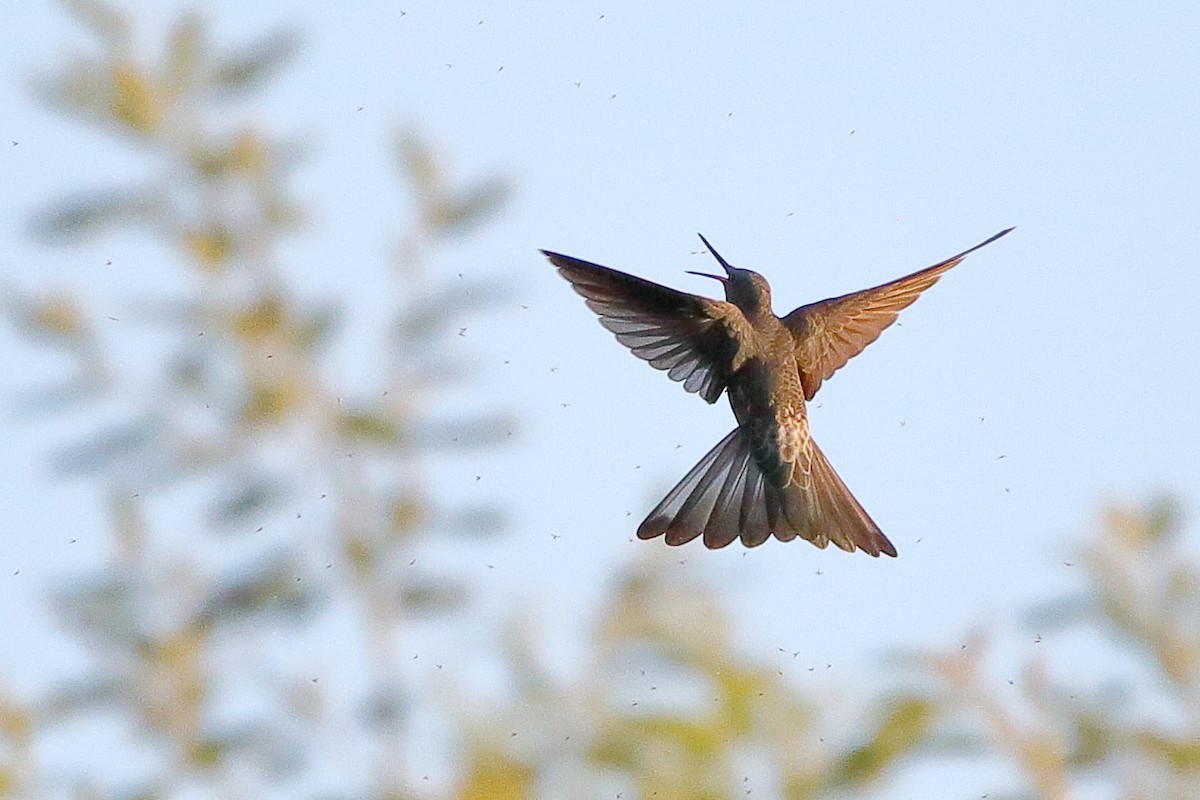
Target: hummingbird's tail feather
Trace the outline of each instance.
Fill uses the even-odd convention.
[[[738,427],[704,456],[654,509],[638,529],[639,539],[650,539],[664,534],[668,545],[680,545],[703,535],[707,547],[718,548],[727,545],[737,538],[745,523],[753,519],[756,528],[767,529],[767,508],[759,496],[762,492],[763,474],[752,460],[749,440]]]
[[[783,542],[801,537],[824,549],[830,541],[845,550],[861,549],[875,557],[883,553],[895,556],[896,550],[845,487],[819,449],[812,445],[809,480],[780,487],[766,477],[754,459],[750,438],[740,426],[728,435],[697,463],[652,511],[638,529],[638,537],[647,540],[664,534],[667,545],[681,545],[701,536],[707,548],[723,548],[739,538],[746,547],[759,546],[773,534]]]
[[[801,525],[793,527],[793,533],[823,548],[829,541],[845,551],[862,550],[872,556],[884,554],[894,557],[898,554],[895,548],[859,503],[835,471],[815,442],[811,441],[809,481],[791,485],[784,491],[791,506],[794,488],[799,496],[795,498],[805,518]],[[785,538],[777,533],[777,538]]]

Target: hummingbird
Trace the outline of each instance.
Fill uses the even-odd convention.
[[[843,550],[897,556],[896,549],[847,488],[810,435],[806,408],[824,381],[877,338],[917,297],[969,254],[1011,232],[1011,227],[954,256],[889,283],[799,307],[782,317],[774,316],[769,282],[755,271],[731,266],[701,234],[701,240],[725,273],[687,272],[716,280],[724,286],[725,301],[687,293],[600,265],[550,251],[541,251],[599,318],[600,323],[636,355],[712,405],[726,392],[738,426],[705,455],[648,515],[636,531],[640,540],[664,536],[668,545],[681,545],[700,537],[709,549],[723,548],[739,538],[745,547],[759,546],[773,534],[780,542],[802,538],[823,549],[831,542]]]

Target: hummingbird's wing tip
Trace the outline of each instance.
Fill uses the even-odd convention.
[[[956,263],[970,254],[990,244],[1003,237],[1015,229],[1016,225],[1003,230],[980,243],[964,251],[942,263],[943,264],[953,261]]]

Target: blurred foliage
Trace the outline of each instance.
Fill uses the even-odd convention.
[[[751,795],[799,800],[874,796],[916,763],[958,762],[974,756],[982,766],[1000,759],[1009,765],[1013,784],[1006,795],[989,790],[987,797],[1062,799],[1088,796],[1179,799],[1200,797],[1200,568],[1181,546],[1181,518],[1170,503],[1156,502],[1143,509],[1112,508],[1075,563],[1086,583],[1076,595],[1031,611],[1025,659],[1013,678],[995,678],[988,664],[987,636],[977,634],[947,652],[897,654],[904,670],[882,676],[880,691],[863,694],[848,708],[816,691],[800,691],[786,671],[738,654],[710,585],[667,569],[665,557],[653,558],[620,580],[603,610],[584,661],[589,666],[576,685],[560,686],[547,677],[528,638],[512,638],[507,656],[517,693],[507,704],[466,716],[468,769],[455,795],[462,800],[490,797],[730,798]],[[1105,637],[1095,644],[1106,656],[1085,675],[1072,660],[1079,642],[1068,642],[1060,651],[1050,643],[1071,628]],[[966,789],[947,788],[938,797],[967,797]]]
[[[508,659],[518,693],[505,708],[480,711],[468,721],[467,772],[455,795],[463,800],[493,796],[560,797],[725,798],[750,794],[796,798],[831,796],[871,786],[879,774],[921,740],[907,734],[924,729],[920,713],[903,706],[889,706],[880,719],[852,720],[820,696],[805,696],[785,670],[744,658],[733,641],[711,586],[667,567],[668,557],[659,553],[621,577],[600,615],[585,662],[588,666],[576,685],[560,686],[547,676],[527,635],[509,637]]]
[[[348,391],[330,379],[327,358],[347,314],[334,303],[306,300],[295,288],[296,265],[283,264],[279,247],[309,216],[287,184],[299,150],[238,116],[241,104],[284,68],[297,49],[296,36],[282,32],[230,51],[214,43],[202,16],[180,17],[157,46],[139,47],[134,18],[97,0],[74,0],[67,5],[98,45],[36,86],[47,103],[135,149],[146,159],[148,177],[131,184],[87,189],[34,215],[31,234],[48,245],[71,245],[132,227],[174,256],[138,268],[174,270],[181,295],[139,300],[123,321],[170,345],[154,356],[129,338],[114,337],[83,291],[6,290],[2,308],[15,328],[71,366],[69,380],[31,392],[19,405],[24,414],[69,415],[92,428],[51,455],[57,473],[94,481],[105,492],[114,556],[58,593],[54,608],[63,627],[88,653],[90,670],[26,705],[0,694],[0,796],[32,797],[68,779],[71,793],[109,797],[170,797],[196,789],[252,797],[321,763],[321,738],[358,739],[379,766],[356,785],[374,796],[399,796],[410,791],[408,719],[425,699],[422,687],[401,683],[403,640],[413,618],[445,626],[471,602],[471,587],[451,570],[412,566],[427,543],[495,534],[505,523],[496,505],[449,505],[425,479],[421,461],[429,452],[486,447],[504,440],[514,428],[508,414],[494,410],[465,416],[440,411],[439,393],[459,391],[463,372],[445,368],[464,347],[453,336],[464,313],[487,311],[501,298],[498,285],[422,273],[423,252],[486,221],[504,199],[503,182],[488,178],[464,189],[448,185],[431,148],[414,135],[401,136],[400,176],[414,194],[412,230],[395,233],[403,273],[386,305],[396,309],[379,345],[386,356],[373,389]],[[363,676],[359,704],[391,715],[362,714],[340,723],[305,708],[335,705],[317,683],[296,692],[308,669],[331,678],[333,670],[305,665],[290,649],[328,614],[348,615],[360,628],[343,667]],[[31,746],[65,727],[116,717],[129,739],[113,746],[127,764],[150,764],[146,770],[108,769],[81,754],[78,774],[40,776]],[[258,650],[254,671],[237,662]],[[312,509],[317,521],[302,521],[296,508]]]
[[[52,455],[59,474],[88,478],[100,487],[113,544],[104,564],[59,590],[52,608],[61,627],[86,656],[86,668],[32,698],[0,687],[0,797],[163,798],[186,797],[717,798],[763,796],[797,800],[875,796],[915,766],[968,759],[1011,766],[1007,797],[1070,798],[1099,785],[1098,797],[1200,798],[1200,575],[1181,544],[1180,514],[1168,503],[1110,511],[1073,565],[1079,591],[1030,611],[1022,665],[997,677],[989,631],[943,652],[901,654],[903,668],[858,684],[846,696],[802,686],[786,667],[737,646],[714,587],[647,547],[645,561],[618,574],[571,676],[555,676],[542,661],[536,631],[516,613],[497,653],[484,641],[470,655],[503,669],[510,688],[502,700],[474,697],[470,689],[413,676],[401,645],[416,623],[447,627],[471,613],[475,586],[459,566],[417,566],[423,548],[495,533],[505,525],[500,507],[448,505],[424,476],[423,457],[505,442],[513,426],[507,415],[451,416],[439,412],[438,392],[461,391],[466,370],[448,354],[459,316],[495,305],[499,285],[422,275],[423,252],[484,222],[504,199],[504,183],[486,178],[464,188],[450,185],[432,147],[411,134],[398,137],[399,166],[414,198],[413,227],[397,234],[399,272],[380,384],[368,393],[344,391],[327,376],[325,359],[347,312],[299,297],[278,247],[308,216],[286,183],[298,151],[253,125],[230,123],[227,99],[252,97],[296,52],[296,37],[281,33],[231,52],[213,45],[201,16],[181,17],[150,61],[137,57],[132,19],[95,0],[73,0],[69,7],[99,42],[97,54],[73,61],[40,87],[49,103],[141,149],[154,175],[140,184],[89,190],[36,215],[32,233],[47,244],[67,244],[136,226],[173,254],[184,299],[143,301],[133,319],[173,343],[148,370],[145,351],[114,341],[84,293],[7,292],[2,308],[16,329],[73,365],[72,377],[21,402],[22,414],[82,415],[93,431]],[[1097,659],[1083,670],[1052,644],[1073,633],[1093,635]],[[87,720],[106,727],[102,752],[60,750]],[[429,768],[450,755],[449,778],[427,781]],[[432,744],[419,716],[436,720],[446,739]],[[347,714],[336,703],[352,690],[356,708]],[[370,768],[345,771],[345,753]],[[940,797],[966,796],[952,785]]]

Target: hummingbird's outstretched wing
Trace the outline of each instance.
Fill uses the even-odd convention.
[[[697,393],[709,403],[714,403],[726,388],[738,346],[738,331],[749,327],[740,311],[730,303],[690,294],[590,262],[543,250],[544,254],[600,318],[600,322],[636,355],[658,369],[666,371],[671,379],[682,382],[687,391]]]
[[[792,333],[800,376],[806,399],[811,400],[823,382],[872,342],[894,321],[901,310],[912,304],[923,291],[933,285],[941,275],[958,264],[970,253],[1009,233],[1012,227],[969,249],[935,265],[883,285],[800,307],[788,314],[783,321]]]

